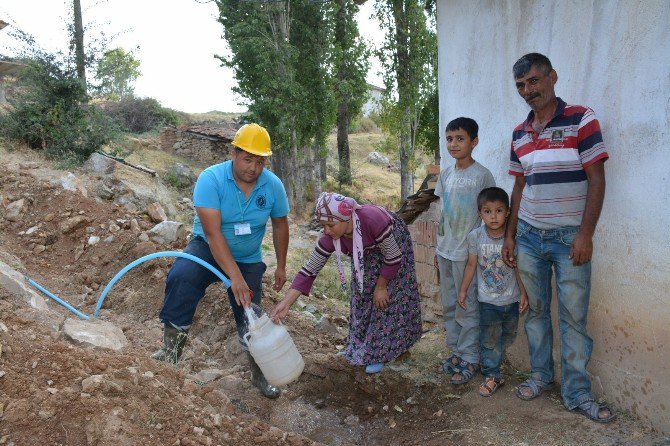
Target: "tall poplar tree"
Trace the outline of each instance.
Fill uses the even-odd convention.
[[[337,145],[339,164],[338,181],[342,184],[352,185],[349,143],[348,138],[349,126],[353,117],[359,113],[367,95],[366,75],[370,67],[369,58],[369,51],[361,40],[359,34],[355,16],[358,11],[358,6],[351,0],[337,0],[334,4],[335,11],[334,18],[335,23],[334,62],[336,73],[335,91],[337,103]]]
[[[224,37],[232,51],[230,57],[216,56],[227,66],[233,69],[238,85],[236,92],[246,99],[251,119],[258,121],[268,129],[273,143],[272,168],[283,181],[294,209],[300,213],[304,208],[306,200],[317,192],[323,174],[320,169],[327,133],[334,123],[332,79],[327,62],[330,49],[331,31],[326,20],[326,3],[306,0],[280,0],[252,2],[240,0],[216,0],[220,12],[219,21],[224,26]]]
[[[73,0],[73,15],[74,19],[73,24],[73,44],[75,51],[75,58],[77,73],[80,80],[83,84],[85,91],[87,86],[86,77],[86,62],[84,46],[84,31],[82,17],[80,0]]]
[[[376,15],[385,30],[385,41],[379,51],[380,59],[385,70],[386,99],[383,112],[386,126],[397,137],[401,171],[401,200],[413,193],[414,183],[414,154],[417,132],[420,123],[421,111],[436,82],[433,66],[436,62],[436,34],[429,29],[429,17],[431,13],[420,0],[378,0],[375,4]]]

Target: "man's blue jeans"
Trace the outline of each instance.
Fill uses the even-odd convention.
[[[586,370],[592,351],[593,342],[586,330],[590,291],[591,261],[576,267],[569,257],[570,247],[579,227],[569,227],[547,230],[538,229],[519,219],[516,237],[517,253],[517,260],[521,278],[528,295],[530,309],[525,321],[525,327],[528,339],[531,368],[531,377],[550,383],[554,378],[554,365],[552,352],[553,334],[550,309],[552,294],[551,282],[553,266],[556,275],[556,279],[561,347],[561,393],[564,404],[568,409],[573,409],[582,403],[592,399],[590,380]]]
[[[516,337],[519,317],[519,302],[500,306],[483,302],[479,302],[480,322],[480,350],[482,370],[482,375],[500,380],[501,376],[500,371],[500,367],[504,357],[505,351],[514,341]]]
[[[221,281],[213,273],[195,262],[184,258],[178,258],[174,263],[168,274],[164,299],[164,304],[159,317],[164,324],[170,324],[182,329],[189,329],[198,304],[204,295],[207,287],[213,283]],[[260,305],[262,288],[262,278],[267,266],[263,262],[253,263],[238,263],[237,264],[247,284],[253,293],[252,303]],[[196,236],[188,244],[184,251],[205,261],[223,272],[213,256],[207,243],[202,237]],[[228,298],[235,319],[239,340],[248,332],[247,322],[243,307],[237,304],[232,291],[228,288]]]

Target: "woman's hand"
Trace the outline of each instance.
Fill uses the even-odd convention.
[[[378,283],[375,287],[373,298],[373,303],[376,308],[380,310],[385,310],[388,306],[389,300],[388,290],[386,284],[382,285]]]
[[[289,310],[293,303],[297,300],[301,293],[300,291],[291,288],[286,292],[285,296],[273,309],[270,313],[271,320],[275,323],[280,323],[288,314]]]
[[[271,320],[275,323],[280,323],[282,319],[284,319],[288,314],[291,304],[286,300],[288,299],[284,299],[275,306],[271,312],[270,316]]]

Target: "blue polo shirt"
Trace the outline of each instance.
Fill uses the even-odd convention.
[[[286,216],[289,211],[289,204],[285,189],[281,181],[275,174],[264,168],[247,200],[235,182],[232,170],[232,161],[225,162],[208,167],[199,176],[194,189],[193,198],[194,206],[219,210],[221,214],[221,231],[225,238],[235,261],[243,263],[254,263],[262,261],[261,244],[265,234],[267,221],[270,217],[277,218]],[[251,234],[235,235],[234,226],[239,223],[250,223]],[[193,226],[193,234],[201,236],[206,239],[200,220],[196,213]]]

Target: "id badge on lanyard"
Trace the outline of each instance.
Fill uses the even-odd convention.
[[[239,200],[239,196],[236,196],[240,210],[241,221],[234,225],[234,232],[236,236],[240,236],[247,235],[251,234],[251,230],[250,223],[244,221],[244,216],[253,196],[253,192],[251,196],[250,196],[246,206],[243,209]]]
[[[234,227],[235,235],[238,236],[251,234],[251,230],[250,225],[249,223],[238,223],[234,225]]]

